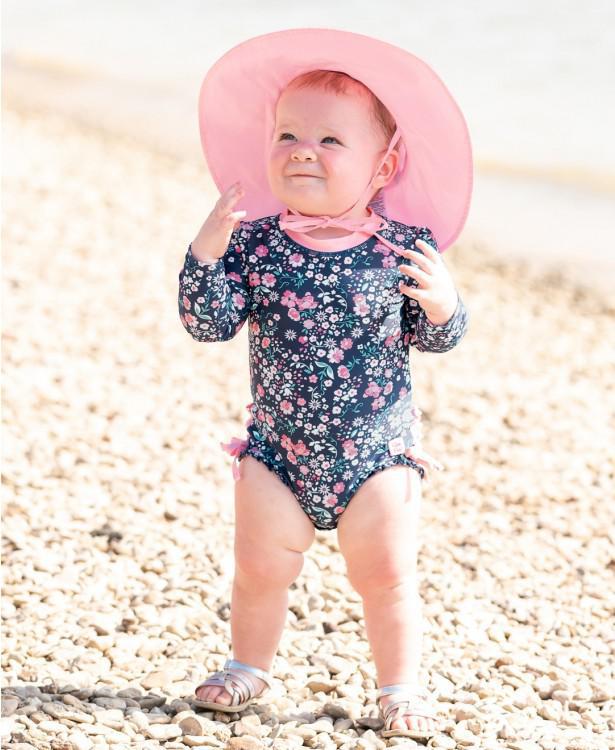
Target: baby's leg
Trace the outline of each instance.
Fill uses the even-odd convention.
[[[235,485],[235,569],[231,605],[231,629],[233,658],[247,664],[268,671],[275,655],[287,615],[289,585],[298,577],[303,565],[303,552],[310,547],[315,535],[315,528],[287,486],[263,464],[249,455],[240,460],[241,478]],[[221,687],[202,687],[197,692],[197,698],[230,704],[230,694]],[[264,684],[260,679],[249,675],[259,693]]]
[[[396,466],[378,472],[367,479],[350,501],[338,524],[338,537],[341,551],[345,558],[350,582],[363,599],[366,630],[377,670],[379,686],[408,682],[418,682],[422,645],[422,608],[416,580],[416,564],[421,497],[421,478],[413,468]],[[403,722],[411,729],[432,729],[435,723],[431,720],[407,717]],[[401,719],[394,723],[394,728],[404,728]]]

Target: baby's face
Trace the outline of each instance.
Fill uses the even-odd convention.
[[[361,95],[343,95],[317,89],[286,89],[278,101],[275,126],[268,162],[268,178],[270,187],[275,196],[285,205],[307,215],[340,215],[349,209],[364,191],[388,145],[383,134],[373,122],[369,100]],[[360,216],[365,215],[364,206],[357,206],[351,215]]]

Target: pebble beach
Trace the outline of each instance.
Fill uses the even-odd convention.
[[[319,531],[291,593],[287,625],[273,668],[274,689],[240,715],[204,711],[191,704],[195,685],[223,664],[229,649],[229,607],[233,565],[233,484],[230,458],[218,444],[243,433],[250,398],[245,327],[230,343],[196,344],[182,328],[177,311],[177,279],[186,250],[217,196],[202,164],[176,158],[47,111],[5,105],[3,113],[3,282],[4,448],[2,570],[2,745],[23,750],[89,750],[99,748],[258,750],[417,748],[426,744],[403,738],[382,739],[374,670],[365,635],[360,597],[350,589],[334,532]],[[615,533],[613,332],[614,300],[568,273],[541,269],[462,238],[443,257],[471,314],[468,335],[448,354],[411,353],[416,403],[423,412],[424,447],[446,467],[424,484],[419,577],[425,623],[422,680],[438,701],[441,731],[426,746],[451,750],[612,750],[615,746]]]

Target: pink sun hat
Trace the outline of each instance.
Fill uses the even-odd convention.
[[[277,99],[288,83],[300,74],[314,70],[329,70],[343,72],[363,83],[382,101],[396,121],[403,145],[401,167],[394,179],[382,192],[386,217],[413,226],[426,226],[432,231],[441,252],[453,243],[463,228],[469,210],[473,177],[471,144],[465,119],[459,107],[442,81],[425,62],[401,48],[361,34],[325,28],[302,28],[274,32],[249,39],[229,50],[209,70],[201,86],[198,105],[201,143],[212,178],[221,193],[239,180],[246,192],[238,208],[247,211],[246,221],[281,213],[286,208],[272,193],[268,184],[266,165],[273,134]]]

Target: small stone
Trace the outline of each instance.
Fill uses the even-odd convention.
[[[233,737],[228,740],[226,746],[226,750],[262,750],[265,746],[262,741],[248,735],[238,737]]]
[[[160,688],[164,687],[170,683],[181,681],[186,678],[186,670],[179,668],[168,668],[159,671],[155,671],[150,673],[141,680],[141,684],[145,689]]]
[[[315,693],[319,692],[323,692],[327,694],[336,689],[337,683],[336,681],[319,678],[319,679],[310,680],[307,684],[307,686],[311,691]]]
[[[7,717],[12,715],[17,709],[19,705],[19,698],[15,696],[7,695],[3,695],[1,703],[1,713],[2,717]]]
[[[321,712],[335,719],[348,719],[349,715],[347,710],[342,706],[336,703],[330,702],[326,702]]]
[[[151,724],[144,732],[145,736],[157,740],[164,741],[176,738],[182,736],[183,732],[179,726],[175,724]]]
[[[145,695],[147,696],[142,696],[137,699],[142,709],[148,711],[154,708],[162,706],[166,703],[166,698],[162,696],[152,695]]]

